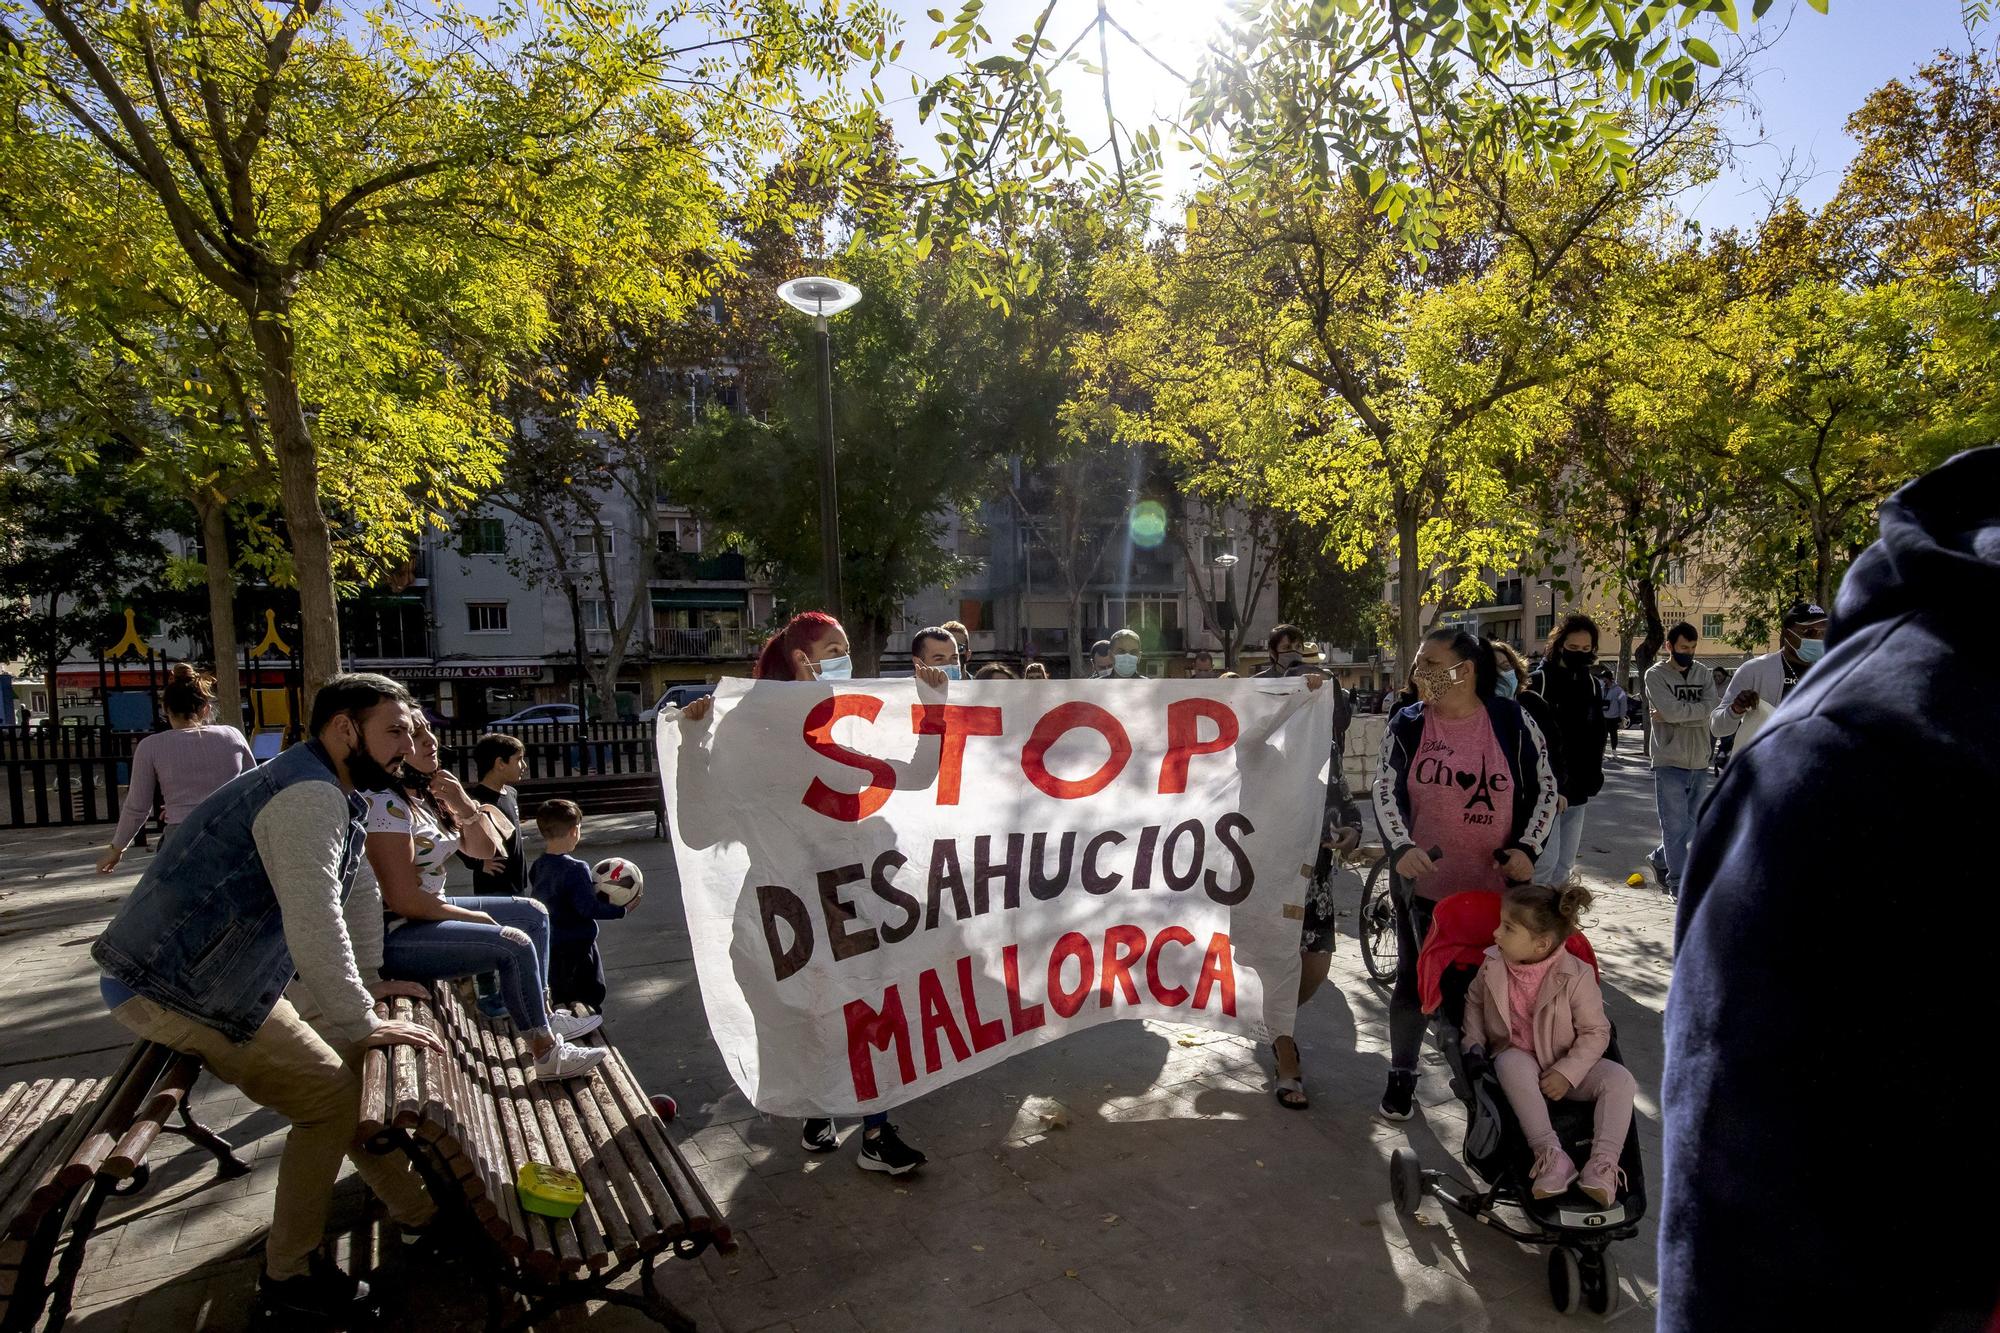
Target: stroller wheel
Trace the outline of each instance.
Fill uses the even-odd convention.
[[[1556,1247],[1550,1250],[1548,1258],[1548,1278],[1551,1300],[1558,1313],[1568,1315],[1576,1313],[1583,1305],[1583,1280],[1578,1255],[1568,1248]]]
[[[1418,1157],[1408,1149],[1398,1148],[1393,1152],[1390,1164],[1390,1187],[1393,1202],[1398,1214],[1407,1217],[1416,1215],[1423,1198],[1422,1171]]]
[[[1607,1248],[1584,1252],[1579,1264],[1582,1281],[1583,1306],[1594,1315],[1607,1318],[1615,1312],[1619,1295],[1618,1272],[1615,1260]]]

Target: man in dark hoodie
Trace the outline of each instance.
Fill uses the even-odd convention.
[[[1994,1104],[1977,1079],[1993,991],[1988,960],[2000,923],[1979,843],[2000,788],[2000,697],[1993,654],[2000,638],[1977,611],[2000,603],[2000,446],[1964,454],[1898,492],[1881,510],[1881,539],[1852,566],[1838,597],[1824,656],[1727,767],[1694,835],[1679,910],[1663,1095],[1665,1142],[1658,1330],[1673,1333],[1743,1328],[1981,1330],[2000,1315],[2000,1215],[1984,1205]],[[1880,941],[1892,929],[1933,945],[1894,962]],[[1895,1163],[1932,1162],[1937,1169],[1905,1179]],[[1895,849],[1931,852],[1906,865]]]

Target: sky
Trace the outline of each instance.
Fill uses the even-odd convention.
[[[1682,200],[1682,208],[1709,228],[1755,225],[1787,167],[1810,173],[1794,187],[1809,208],[1829,199],[1854,148],[1843,123],[1872,90],[1895,78],[1908,78],[1940,48],[1967,49],[1958,0],[1830,0],[1830,13],[1823,17],[1795,0],[1780,0],[1756,29],[1784,31],[1754,62],[1750,86],[1754,106],[1728,125],[1738,148],[1734,168],[1707,188]],[[1110,0],[1109,12],[1164,61],[1185,74],[1226,13],[1225,0]],[[1135,123],[1175,113],[1181,84],[1113,33],[1109,52],[1114,104],[1121,119]],[[905,19],[903,68],[922,75],[942,73],[948,65],[939,54],[925,50],[936,27],[924,14],[932,6],[955,14],[957,0],[889,0]],[[1072,68],[1060,85],[1083,138],[1094,143],[1103,137],[1101,90],[1096,77]],[[929,130],[918,125],[907,79],[888,74],[883,81],[903,144],[918,154],[931,143]],[[988,0],[986,28],[1003,45],[1031,24],[1039,0]],[[1047,32],[1061,48],[1093,18],[1093,0],[1062,0]],[[1189,159],[1177,157],[1164,182],[1169,198],[1193,185]],[[1082,48],[1094,57],[1095,36]]]

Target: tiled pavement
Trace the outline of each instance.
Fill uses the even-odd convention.
[[[1269,1092],[1269,1055],[1234,1037],[1160,1024],[1115,1023],[1046,1047],[903,1108],[897,1122],[933,1159],[921,1175],[898,1182],[854,1169],[852,1146],[818,1159],[798,1149],[796,1123],[762,1118],[734,1088],[706,1031],[667,850],[633,820],[593,820],[588,850],[632,856],[652,877],[647,909],[604,934],[612,985],[608,1024],[620,1044],[647,1087],[679,1098],[683,1147],[744,1238],[737,1254],[663,1265],[663,1287],[707,1329],[892,1330],[1334,1329],[1541,1329],[1566,1325],[1547,1305],[1542,1256],[1431,1204],[1407,1227],[1388,1204],[1386,1158],[1406,1141],[1433,1167],[1448,1167],[1464,1122],[1434,1064],[1419,1090],[1424,1113],[1403,1127],[1370,1116],[1387,1063],[1384,997],[1363,975],[1351,939],[1343,940],[1329,986],[1302,1012],[1299,1032],[1313,1105],[1304,1115],[1281,1110]],[[218,1183],[206,1155],[168,1149],[148,1190],[109,1209],[110,1226],[91,1246],[71,1327],[80,1333],[245,1328],[282,1134],[280,1119],[205,1081],[201,1113],[256,1163],[248,1178]],[[89,868],[101,830],[0,833],[0,970],[13,1001],[0,1045],[0,1082],[50,1072],[108,1073],[125,1041],[99,1005],[86,948],[145,860],[128,856],[133,873],[100,879]],[[1641,1079],[1641,1130],[1650,1168],[1658,1162],[1659,1017],[1670,973],[1671,910],[1652,889],[1623,886],[1653,840],[1650,785],[1636,764],[1615,767],[1586,836],[1586,872],[1604,892],[1592,930],[1626,1059]],[[383,1276],[396,1329],[481,1328],[478,1282],[457,1266],[427,1272],[391,1260]],[[1622,1327],[1649,1324],[1653,1269],[1651,1225],[1615,1251],[1624,1273]],[[571,1326],[610,1331],[653,1327],[631,1311],[603,1306],[571,1315]],[[337,1223],[356,1223],[364,1200],[350,1177],[337,1203]]]

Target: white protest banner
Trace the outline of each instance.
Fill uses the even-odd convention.
[[[722,682],[709,718],[689,723],[662,715],[660,765],[696,965],[712,1033],[746,1097],[767,1113],[799,1116],[882,1111],[1063,1035],[1113,1019],[1157,1018],[1266,1039],[1290,1031],[1296,1006],[1303,893],[1321,830],[1334,694],[1297,679],[1225,681],[952,682],[942,691],[912,681]]]

